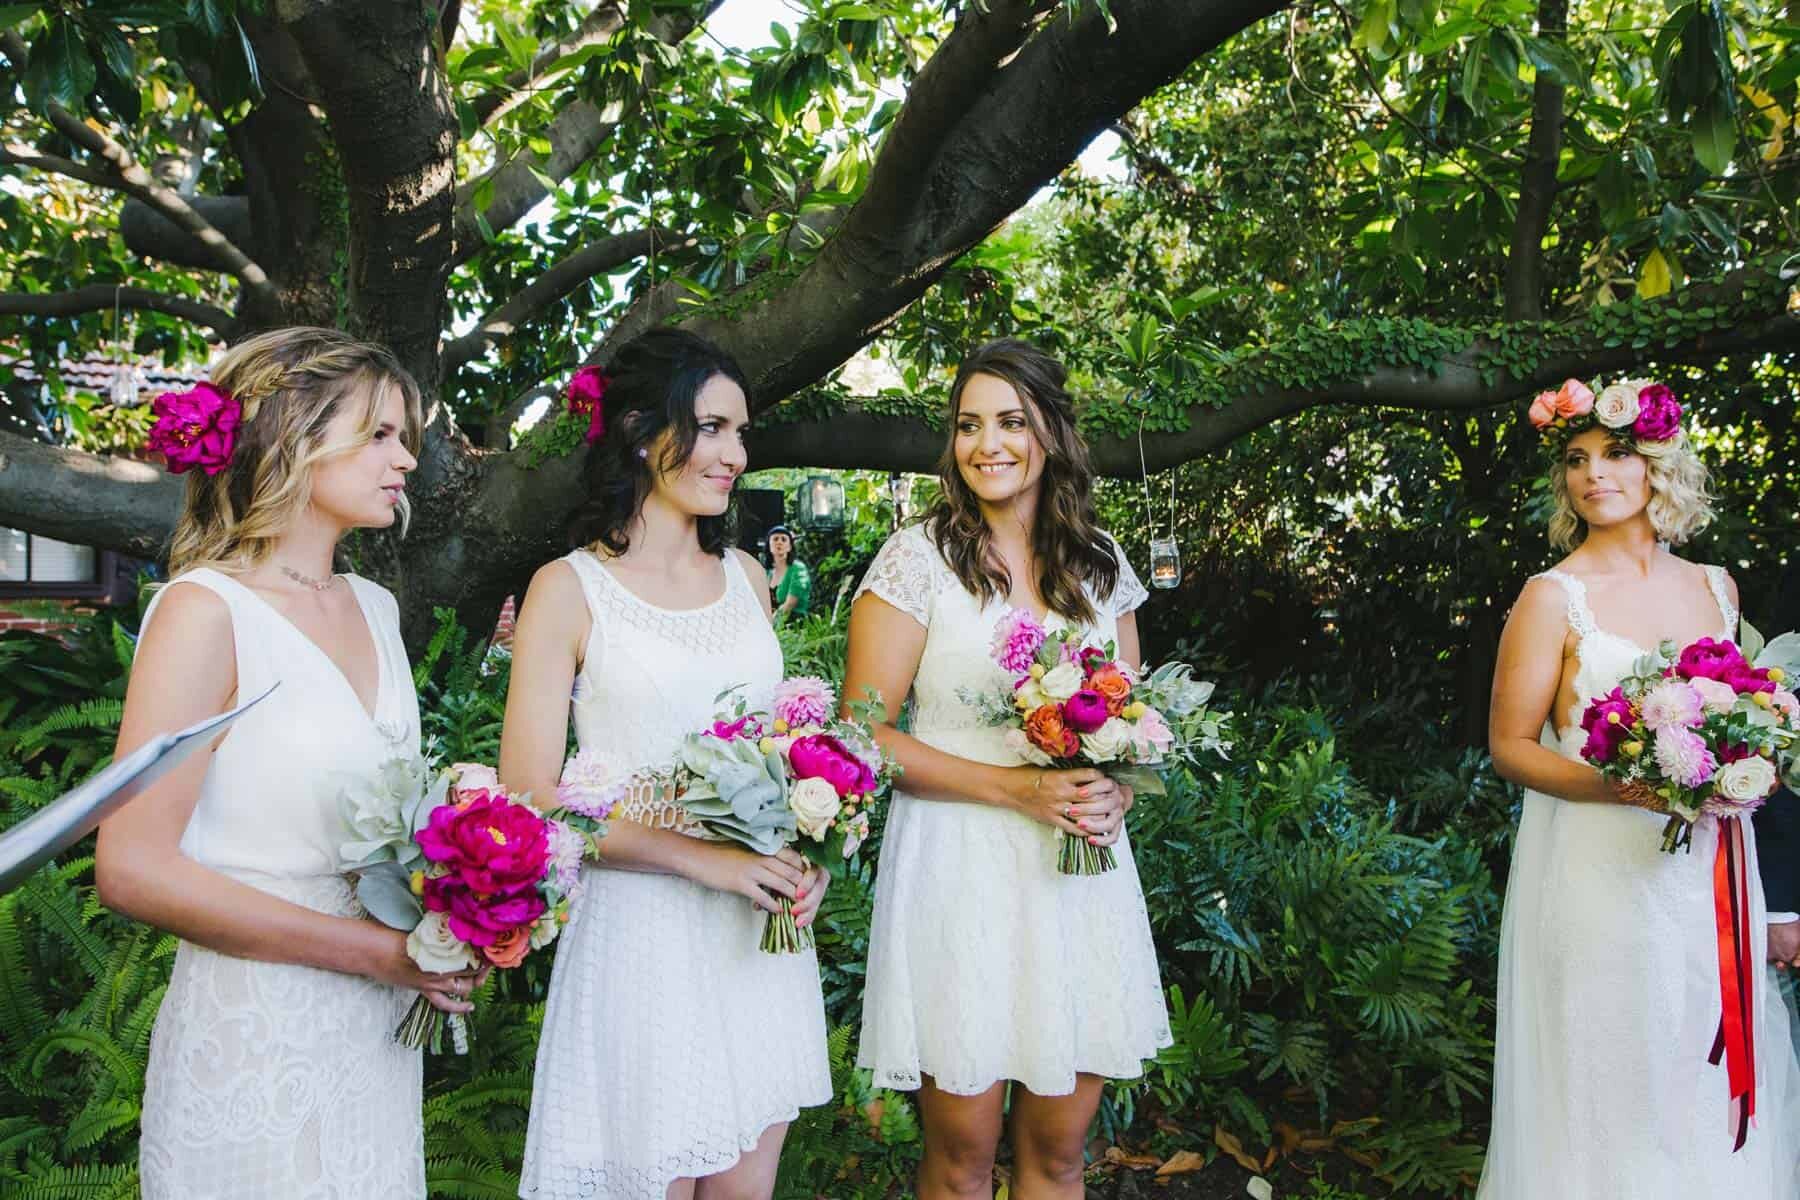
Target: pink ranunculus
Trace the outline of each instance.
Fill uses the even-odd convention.
[[[1162,714],[1154,709],[1146,709],[1143,715],[1134,723],[1132,733],[1134,748],[1139,758],[1145,760],[1157,758],[1169,751],[1173,744],[1173,733]]]
[[[1632,427],[1632,434],[1635,439],[1646,441],[1665,441],[1674,437],[1679,430],[1683,408],[1669,388],[1661,384],[1648,384],[1639,393],[1640,412]]]
[[[1563,383],[1555,395],[1555,410],[1557,416],[1566,419],[1571,419],[1588,414],[1593,408],[1595,396],[1592,390],[1579,380],[1571,378]]]
[[[578,369],[571,378],[567,386],[566,395],[569,411],[578,415],[588,415],[590,419],[586,439],[589,446],[605,435],[604,401],[610,379],[597,367],[589,365]]]
[[[1683,679],[1708,678],[1728,682],[1732,671],[1748,668],[1748,664],[1739,650],[1731,641],[1716,641],[1709,637],[1704,637],[1682,649],[1674,670]]]
[[[543,878],[550,853],[548,823],[539,813],[498,793],[478,789],[462,792],[463,801],[433,809],[426,826],[415,837],[425,859],[449,868],[450,875],[477,892],[497,894],[536,884]]]
[[[1097,670],[1110,663],[1104,651],[1096,647],[1089,646],[1081,649],[1079,653],[1079,661],[1085,675],[1091,675]]]
[[[534,886],[502,893],[483,893],[453,876],[426,879],[423,899],[425,909],[446,913],[451,932],[459,939],[476,946],[489,946],[501,933],[534,923],[547,909],[546,901]]]
[[[1106,697],[1092,688],[1083,688],[1076,691],[1062,707],[1065,724],[1078,734],[1091,733],[1100,728],[1109,717]]]
[[[832,687],[820,677],[802,676],[784,680],[774,688],[772,707],[774,716],[785,721],[790,728],[822,724],[829,718],[834,704]]]
[[[1621,688],[1615,687],[1611,692],[1590,702],[1581,720],[1581,728],[1589,734],[1580,752],[1582,757],[1597,764],[1609,762],[1616,758],[1622,744],[1630,739],[1632,726],[1635,719],[1631,703],[1624,695]],[[1609,720],[1609,716],[1617,716],[1616,722]]]
[[[877,781],[873,771],[837,737],[827,734],[817,734],[795,739],[789,749],[788,761],[796,779],[821,778],[827,781],[840,796],[867,793],[875,787]]]
[[[1545,391],[1540,393],[1533,399],[1528,412],[1528,417],[1535,429],[1542,430],[1547,428],[1556,420],[1556,392]]]
[[[1047,631],[1027,609],[1018,608],[1010,610],[1002,616],[996,626],[991,647],[993,659],[1001,668],[1015,675],[1029,671],[1047,636]]]
[[[181,474],[198,465],[207,476],[216,475],[228,465],[234,452],[237,432],[242,418],[242,407],[231,395],[209,383],[201,382],[189,391],[178,393],[165,392],[156,397],[152,405],[156,418],[146,442],[148,449],[163,454],[171,473]]]

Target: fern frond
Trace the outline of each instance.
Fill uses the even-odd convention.
[[[495,1164],[485,1163],[462,1158],[440,1158],[427,1160],[427,1182],[430,1193],[460,1200],[517,1200],[518,1176]]]
[[[0,1184],[0,1200],[136,1200],[139,1193],[137,1169],[134,1165],[50,1165],[40,1170],[32,1170],[23,1182]]]

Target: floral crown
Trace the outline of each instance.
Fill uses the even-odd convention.
[[[1683,408],[1666,385],[1648,380],[1626,379],[1604,386],[1598,394],[1583,382],[1572,378],[1565,381],[1558,390],[1540,392],[1532,401],[1527,415],[1546,445],[1559,449],[1569,438],[1593,428],[1601,428],[1639,442],[1669,442],[1680,435]]]
[[[586,434],[586,443],[591,446],[605,435],[604,401],[611,380],[599,367],[589,365],[576,371],[567,385],[566,396],[568,412],[589,417],[589,427]]]
[[[203,382],[183,393],[164,392],[155,398],[152,405],[156,418],[147,440],[148,449],[162,453],[172,474],[181,474],[197,466],[208,476],[216,475],[231,462],[240,426],[247,418],[242,404],[230,393],[210,383]]]

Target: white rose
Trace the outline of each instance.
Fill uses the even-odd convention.
[[[1610,429],[1618,429],[1631,425],[1637,420],[1640,410],[1639,394],[1641,383],[1632,381],[1622,381],[1611,384],[1601,391],[1593,406],[1593,414],[1601,424]]]
[[[1098,730],[1091,733],[1079,735],[1083,751],[1093,762],[1110,762],[1120,759],[1131,746],[1133,741],[1133,726],[1120,718],[1109,718]]]
[[[1713,781],[1716,791],[1731,801],[1744,802],[1762,799],[1775,789],[1777,778],[1773,765],[1765,757],[1753,756],[1729,764],[1719,770]]]
[[[1008,728],[1003,735],[1003,741],[1008,749],[1025,762],[1041,766],[1049,766],[1054,761],[1031,742],[1023,730],[1018,728]]]
[[[533,950],[540,950],[555,940],[561,929],[554,910],[547,910],[531,928],[530,945]]]
[[[1084,680],[1083,671],[1074,663],[1063,663],[1046,673],[1039,683],[1042,690],[1053,702],[1060,703],[1066,701],[1081,687]]]
[[[475,964],[469,948],[450,931],[446,914],[439,912],[428,912],[407,937],[407,953],[422,970],[428,972],[447,972],[467,969]]]
[[[823,839],[831,822],[837,818],[841,807],[841,800],[832,785],[822,778],[809,778],[796,781],[790,788],[788,800],[790,809],[794,814],[801,834],[815,840]]]

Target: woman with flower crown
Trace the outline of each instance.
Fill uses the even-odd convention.
[[[333,572],[334,548],[347,530],[403,525],[421,405],[416,385],[388,352],[327,329],[285,328],[254,337],[227,352],[193,392],[157,397],[150,443],[189,482],[168,559],[172,576],[145,613],[116,753],[275,689],[213,745],[107,820],[100,829],[94,874],[103,903],[182,938],[151,1040],[141,1120],[140,1181],[145,1198],[424,1197],[420,1052],[396,1045],[390,1033],[419,992],[444,1011],[463,1012],[477,978],[466,963],[428,975],[409,957],[405,935],[365,917],[337,863],[346,830],[337,805],[345,783],[419,747],[419,713],[392,595],[367,579]]]
[[[904,769],[887,821],[878,869],[859,1058],[880,1086],[917,1089],[925,1142],[917,1189],[921,1200],[992,1195],[992,1166],[1005,1121],[1007,1081],[1011,1081],[1012,1193],[1027,1200],[1082,1196],[1086,1137],[1107,1078],[1135,1078],[1171,1036],[1145,903],[1122,822],[1131,795],[1098,771],[1031,767],[969,700],[996,681],[990,644],[1022,625],[1019,609],[1049,624],[1081,629],[1091,644],[1116,643],[1119,662],[1140,665],[1134,610],[1148,597],[1117,544],[1095,524],[1087,448],[1078,430],[1062,364],[1026,342],[1004,339],[980,347],[962,362],[949,393],[949,435],[940,466],[942,498],[925,522],[891,536],[865,576],[852,609],[844,695],[890,697],[878,738]],[[1117,867],[1102,874],[1072,875],[1057,871],[1059,836],[1115,848]],[[910,733],[894,725],[908,696],[914,704]]]
[[[1598,393],[1572,379],[1533,400],[1529,415],[1551,454],[1549,538],[1567,557],[1526,584],[1502,634],[1492,694],[1490,745],[1497,771],[1526,789],[1507,890],[1501,936],[1492,1132],[1479,1200],[1697,1200],[1789,1200],[1800,1193],[1800,1075],[1773,980],[1754,974],[1755,1116],[1742,1147],[1727,1067],[1709,1063],[1724,1012],[1714,888],[1716,821],[1696,824],[1689,853],[1663,854],[1656,797],[1608,781],[1580,755],[1586,733],[1578,720],[1590,699],[1610,692],[1659,642],[1737,637],[1737,589],[1723,567],[1693,565],[1670,552],[1711,520],[1706,473],[1682,430],[1682,408],[1667,386],[1640,380],[1615,382]],[[1754,963],[1763,963],[1766,928],[1753,835],[1745,823]]]
[[[800,1109],[831,1099],[821,987],[815,953],[768,954],[758,949],[764,916],[792,899],[798,923],[810,923],[825,893],[826,877],[789,849],[771,857],[698,835],[669,796],[641,785],[623,797],[559,942],[540,1038],[520,1196],[535,1198],[609,1197],[636,1200],[767,1200],[787,1128]],[[754,557],[728,546],[726,516],[737,479],[746,468],[747,382],[738,365],[716,345],[687,332],[659,328],[622,345],[607,369],[583,368],[569,385],[570,408],[586,415],[606,473],[600,497],[575,523],[573,552],[537,571],[519,614],[500,759],[501,778],[517,793],[556,795],[572,719],[585,770],[611,777],[669,766],[685,736],[713,722],[716,698],[735,687],[752,708],[765,707],[782,675],[782,655],[770,624],[768,579]]]

